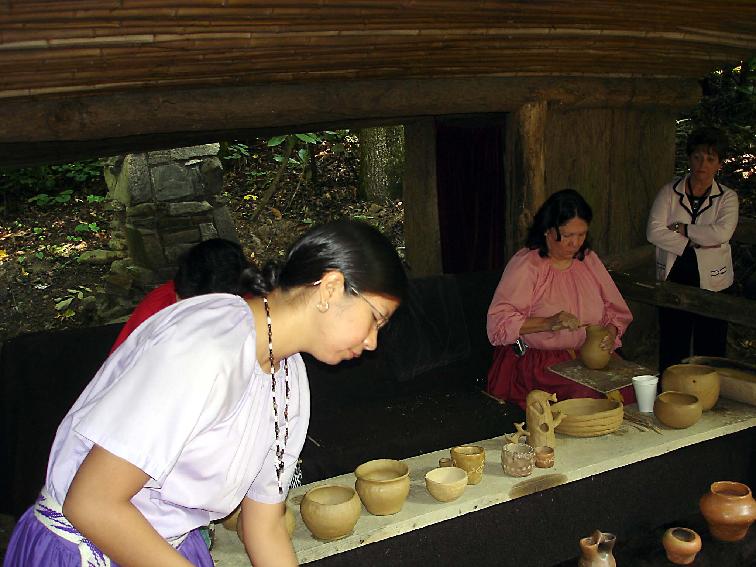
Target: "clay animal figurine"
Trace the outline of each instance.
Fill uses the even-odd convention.
[[[529,392],[526,399],[526,418],[527,430],[523,429],[523,423],[515,423],[517,432],[505,437],[507,441],[518,444],[523,436],[527,438],[527,443],[532,447],[548,446],[554,448],[556,442],[555,429],[565,416],[559,412],[552,412],[549,402],[558,402],[555,394],[536,389]]]

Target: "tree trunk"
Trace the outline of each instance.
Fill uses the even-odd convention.
[[[385,127],[367,128],[358,130],[360,161],[360,179],[359,196],[364,199],[378,203],[401,196],[402,192],[402,178],[404,166],[404,129],[402,125]]]

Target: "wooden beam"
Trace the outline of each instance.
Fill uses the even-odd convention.
[[[756,301],[723,293],[712,292],[693,287],[667,282],[650,281],[633,277],[625,273],[610,271],[611,276],[625,299],[662,307],[667,307],[723,320],[750,328],[756,328],[756,318],[752,314],[756,308]]]
[[[482,78],[319,81],[300,83],[204,88],[159,88],[125,92],[102,92],[88,96],[59,95],[7,98],[0,105],[0,167],[44,163],[52,158],[71,159],[146,150],[146,146],[175,147],[205,142],[232,139],[231,135],[253,137],[260,132],[306,131],[316,128],[342,128],[355,120],[365,124],[396,123],[407,117],[456,114],[513,112],[526,104],[547,101],[552,105],[580,108],[609,107],[665,107],[687,110],[697,102],[700,90],[695,81],[662,79],[616,79],[549,77],[488,77]]]

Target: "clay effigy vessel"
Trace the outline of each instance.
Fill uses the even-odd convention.
[[[333,485],[324,485],[312,489],[305,494],[300,506],[300,510],[303,521],[314,537],[321,540],[328,541],[345,537],[351,533],[360,515],[362,506],[359,498],[354,490],[349,487]]]
[[[522,428],[522,424],[515,424],[518,433],[522,436],[526,436],[528,444],[533,447],[545,446],[556,447],[555,429],[562,421],[564,416],[559,411],[553,412],[550,402],[558,402],[555,394],[536,389],[529,392],[526,399],[526,418],[527,432]]]
[[[589,325],[586,329],[586,339],[580,350],[580,359],[587,368],[594,369],[603,369],[609,363],[611,352],[601,348],[601,342],[609,333],[608,329],[600,325]]]
[[[694,562],[697,553],[702,549],[702,542],[700,536],[694,531],[690,529],[681,527],[667,529],[662,538],[662,543],[669,561],[677,565],[688,565]]]
[[[612,552],[617,537],[613,534],[596,530],[591,536],[580,539],[581,556],[579,560],[578,567],[616,567],[616,562]]]
[[[379,459],[366,462],[357,467],[354,473],[357,478],[355,488],[362,502],[370,513],[374,515],[391,515],[400,511],[409,493],[410,484],[409,475],[409,467],[403,462],[390,459]]]
[[[713,537],[721,541],[730,542],[738,541],[744,538],[750,526],[756,519],[756,505],[749,487],[743,483],[728,481],[719,481],[712,484],[709,492],[702,497],[699,502],[700,510],[709,527],[710,532]]]
[[[694,364],[679,364],[668,367],[664,372],[662,378],[662,391],[677,391],[697,396],[704,411],[710,410],[716,403],[719,397],[720,389],[720,378],[718,372],[713,368],[707,366]]]

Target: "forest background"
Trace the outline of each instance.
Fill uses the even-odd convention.
[[[390,237],[399,251],[403,253],[401,173],[402,128],[390,128],[334,131],[221,142],[221,156],[225,171],[222,197],[230,211],[240,239],[248,255],[259,263],[282,256],[288,244],[311,225],[342,217],[361,219],[373,224]],[[22,333],[103,323],[95,307],[97,294],[104,293],[103,280],[109,269],[109,261],[92,251],[108,249],[110,212],[101,159],[0,171],[0,342]],[[715,71],[702,80],[703,99],[691,113],[679,117],[677,124],[677,173],[686,172],[685,138],[694,127],[705,124],[724,128],[730,139],[731,155],[724,163],[718,180],[739,192],[741,217],[756,218],[756,151],[754,147],[754,125],[756,121],[756,59],[742,65]],[[756,249],[740,245],[735,248],[736,294],[756,298]],[[739,352],[756,357],[756,345],[748,333],[737,333],[731,338]],[[375,181],[375,162],[389,178]]]

